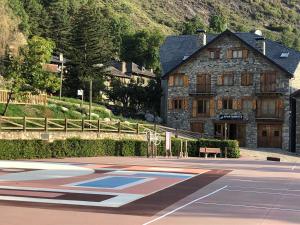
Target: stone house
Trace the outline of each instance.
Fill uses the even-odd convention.
[[[207,137],[234,139],[238,140],[241,146],[253,148],[262,147],[282,148],[287,150],[291,148],[290,133],[290,95],[300,88],[300,53],[263,37],[260,31],[253,33],[234,33],[228,30],[218,35],[209,35],[201,29],[197,35],[169,36],[165,41],[160,50],[161,63],[163,68],[162,85],[163,90],[162,105],[162,114],[168,126],[200,132]]]

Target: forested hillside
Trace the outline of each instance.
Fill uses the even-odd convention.
[[[233,30],[238,31],[249,31],[255,29],[262,29],[265,35],[275,40],[281,41],[288,46],[300,49],[300,1],[296,0],[247,0],[243,1],[225,0],[145,0],[96,0],[96,4],[103,8],[103,14],[106,14],[112,22],[113,35],[117,46],[122,38],[118,35],[139,30],[159,31],[165,35],[176,33],[182,33],[185,21],[200,20],[204,27],[209,28],[213,14],[220,16],[225,20],[228,27]],[[1,28],[4,40],[1,40],[1,49],[3,50],[4,41],[10,39],[7,37],[16,31],[15,27],[19,22],[19,30],[28,36],[33,35],[45,36],[54,39],[58,43],[61,37],[59,33],[66,33],[70,28],[72,20],[80,6],[90,0],[0,0],[7,4],[0,5],[1,15],[4,15]],[[116,49],[120,53],[122,49]],[[11,11],[6,6],[10,7]]]

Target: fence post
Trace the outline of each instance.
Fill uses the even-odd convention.
[[[118,124],[118,133],[121,133],[121,121],[119,121]]]
[[[140,132],[139,127],[139,123],[137,123],[136,132],[138,135]]]
[[[154,132],[158,131],[157,130],[157,124],[154,124]]]
[[[102,132],[101,131],[101,126],[100,119],[98,119],[98,127],[97,125],[98,129],[98,133]]]
[[[48,119],[49,118],[45,117],[45,132],[49,131],[48,130]]]
[[[64,126],[65,124],[64,131],[67,132],[68,121],[66,117],[65,119],[65,123]]]
[[[84,118],[82,118],[82,122],[81,126],[83,126],[81,128],[83,132],[84,130]]]
[[[0,132],[2,129],[2,116],[0,116]]]
[[[26,117],[24,115],[23,120],[23,131],[26,132]]]

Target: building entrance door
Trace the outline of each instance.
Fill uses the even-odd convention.
[[[271,148],[282,148],[282,125],[275,125],[265,124],[262,124],[258,125],[258,147]]]
[[[246,128],[244,124],[230,123],[219,123],[215,124],[215,137],[218,138],[224,139],[237,140],[238,141],[240,146],[243,147],[245,147],[246,143]],[[227,126],[227,130],[226,128]]]

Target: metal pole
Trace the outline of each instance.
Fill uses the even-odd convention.
[[[59,100],[61,100],[62,94],[62,89],[63,75],[63,66],[64,68],[63,54],[62,55],[61,53],[60,58],[62,64],[61,67],[60,82],[60,87]]]
[[[90,86],[89,89],[90,87],[89,100],[89,120],[91,120],[91,115],[92,101],[92,82],[93,82],[91,78],[90,82]]]

